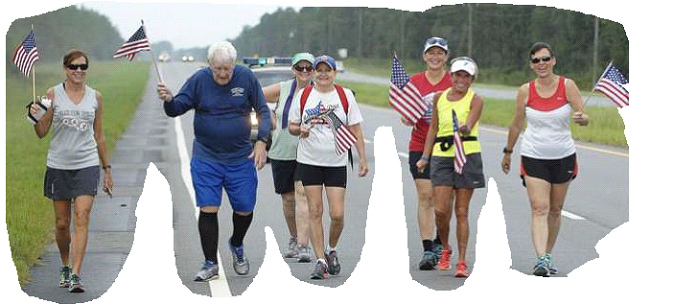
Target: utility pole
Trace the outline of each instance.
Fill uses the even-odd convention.
[[[592,73],[592,78],[596,77],[596,72],[598,63],[599,31],[599,18],[595,16],[594,31],[594,45]]]
[[[471,4],[466,4],[468,7],[468,44],[467,48],[468,52],[467,51],[468,57],[472,57],[472,43],[473,39],[472,34],[472,8]]]

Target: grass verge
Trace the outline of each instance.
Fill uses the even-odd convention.
[[[15,67],[8,65],[6,72],[6,199],[6,219],[13,262],[17,268],[18,280],[23,287],[30,279],[30,268],[39,261],[46,244],[53,240],[54,215],[51,201],[43,196],[42,190],[47,152],[51,135],[39,140],[36,136],[31,124],[27,121],[25,105],[31,100],[32,90],[32,81],[15,72]],[[116,141],[120,138],[132,118],[145,90],[149,71],[150,62],[141,62],[129,63],[121,62],[93,62],[87,77],[88,85],[102,93],[104,106],[104,129],[109,156],[113,153]],[[60,64],[37,64],[36,71],[36,95],[44,95],[48,88],[63,81],[65,76]]]
[[[572,132],[574,139],[587,142],[609,145],[624,148],[628,148],[624,130],[625,128],[624,123],[617,109],[613,107],[587,107],[586,110],[590,118],[590,124],[585,127],[581,127],[575,124],[571,124]],[[485,124],[504,127],[508,127],[512,121],[515,107],[515,100],[507,100],[485,99],[485,104],[480,121]],[[357,94],[357,100],[361,103],[368,104],[380,107],[390,107],[388,104],[388,86],[382,85],[365,84],[352,82],[339,82],[343,85],[354,90]]]

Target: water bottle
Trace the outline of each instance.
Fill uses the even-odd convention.
[[[27,119],[34,125],[38,122],[51,106],[52,101],[46,97],[44,96],[43,96],[38,98],[39,100],[38,102],[34,102],[30,104],[27,106],[28,110]],[[35,115],[31,114],[31,108],[32,104],[35,104],[39,106],[38,111]]]

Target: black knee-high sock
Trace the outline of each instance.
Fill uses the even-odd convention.
[[[248,215],[244,216],[234,212],[232,217],[233,225],[233,233],[231,239],[231,244],[236,247],[241,246],[246,233],[252,222],[253,216],[252,212]]]
[[[198,223],[198,227],[200,235],[201,243],[205,259],[213,262],[217,264],[217,251],[219,232],[219,228],[217,216],[217,212],[215,213],[208,213],[201,211],[199,215]]]

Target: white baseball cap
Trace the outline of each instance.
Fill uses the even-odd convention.
[[[450,72],[453,73],[460,71],[464,71],[468,73],[468,74],[472,76],[476,76],[478,70],[477,66],[473,60],[467,57],[462,57],[454,60],[451,65]]]

